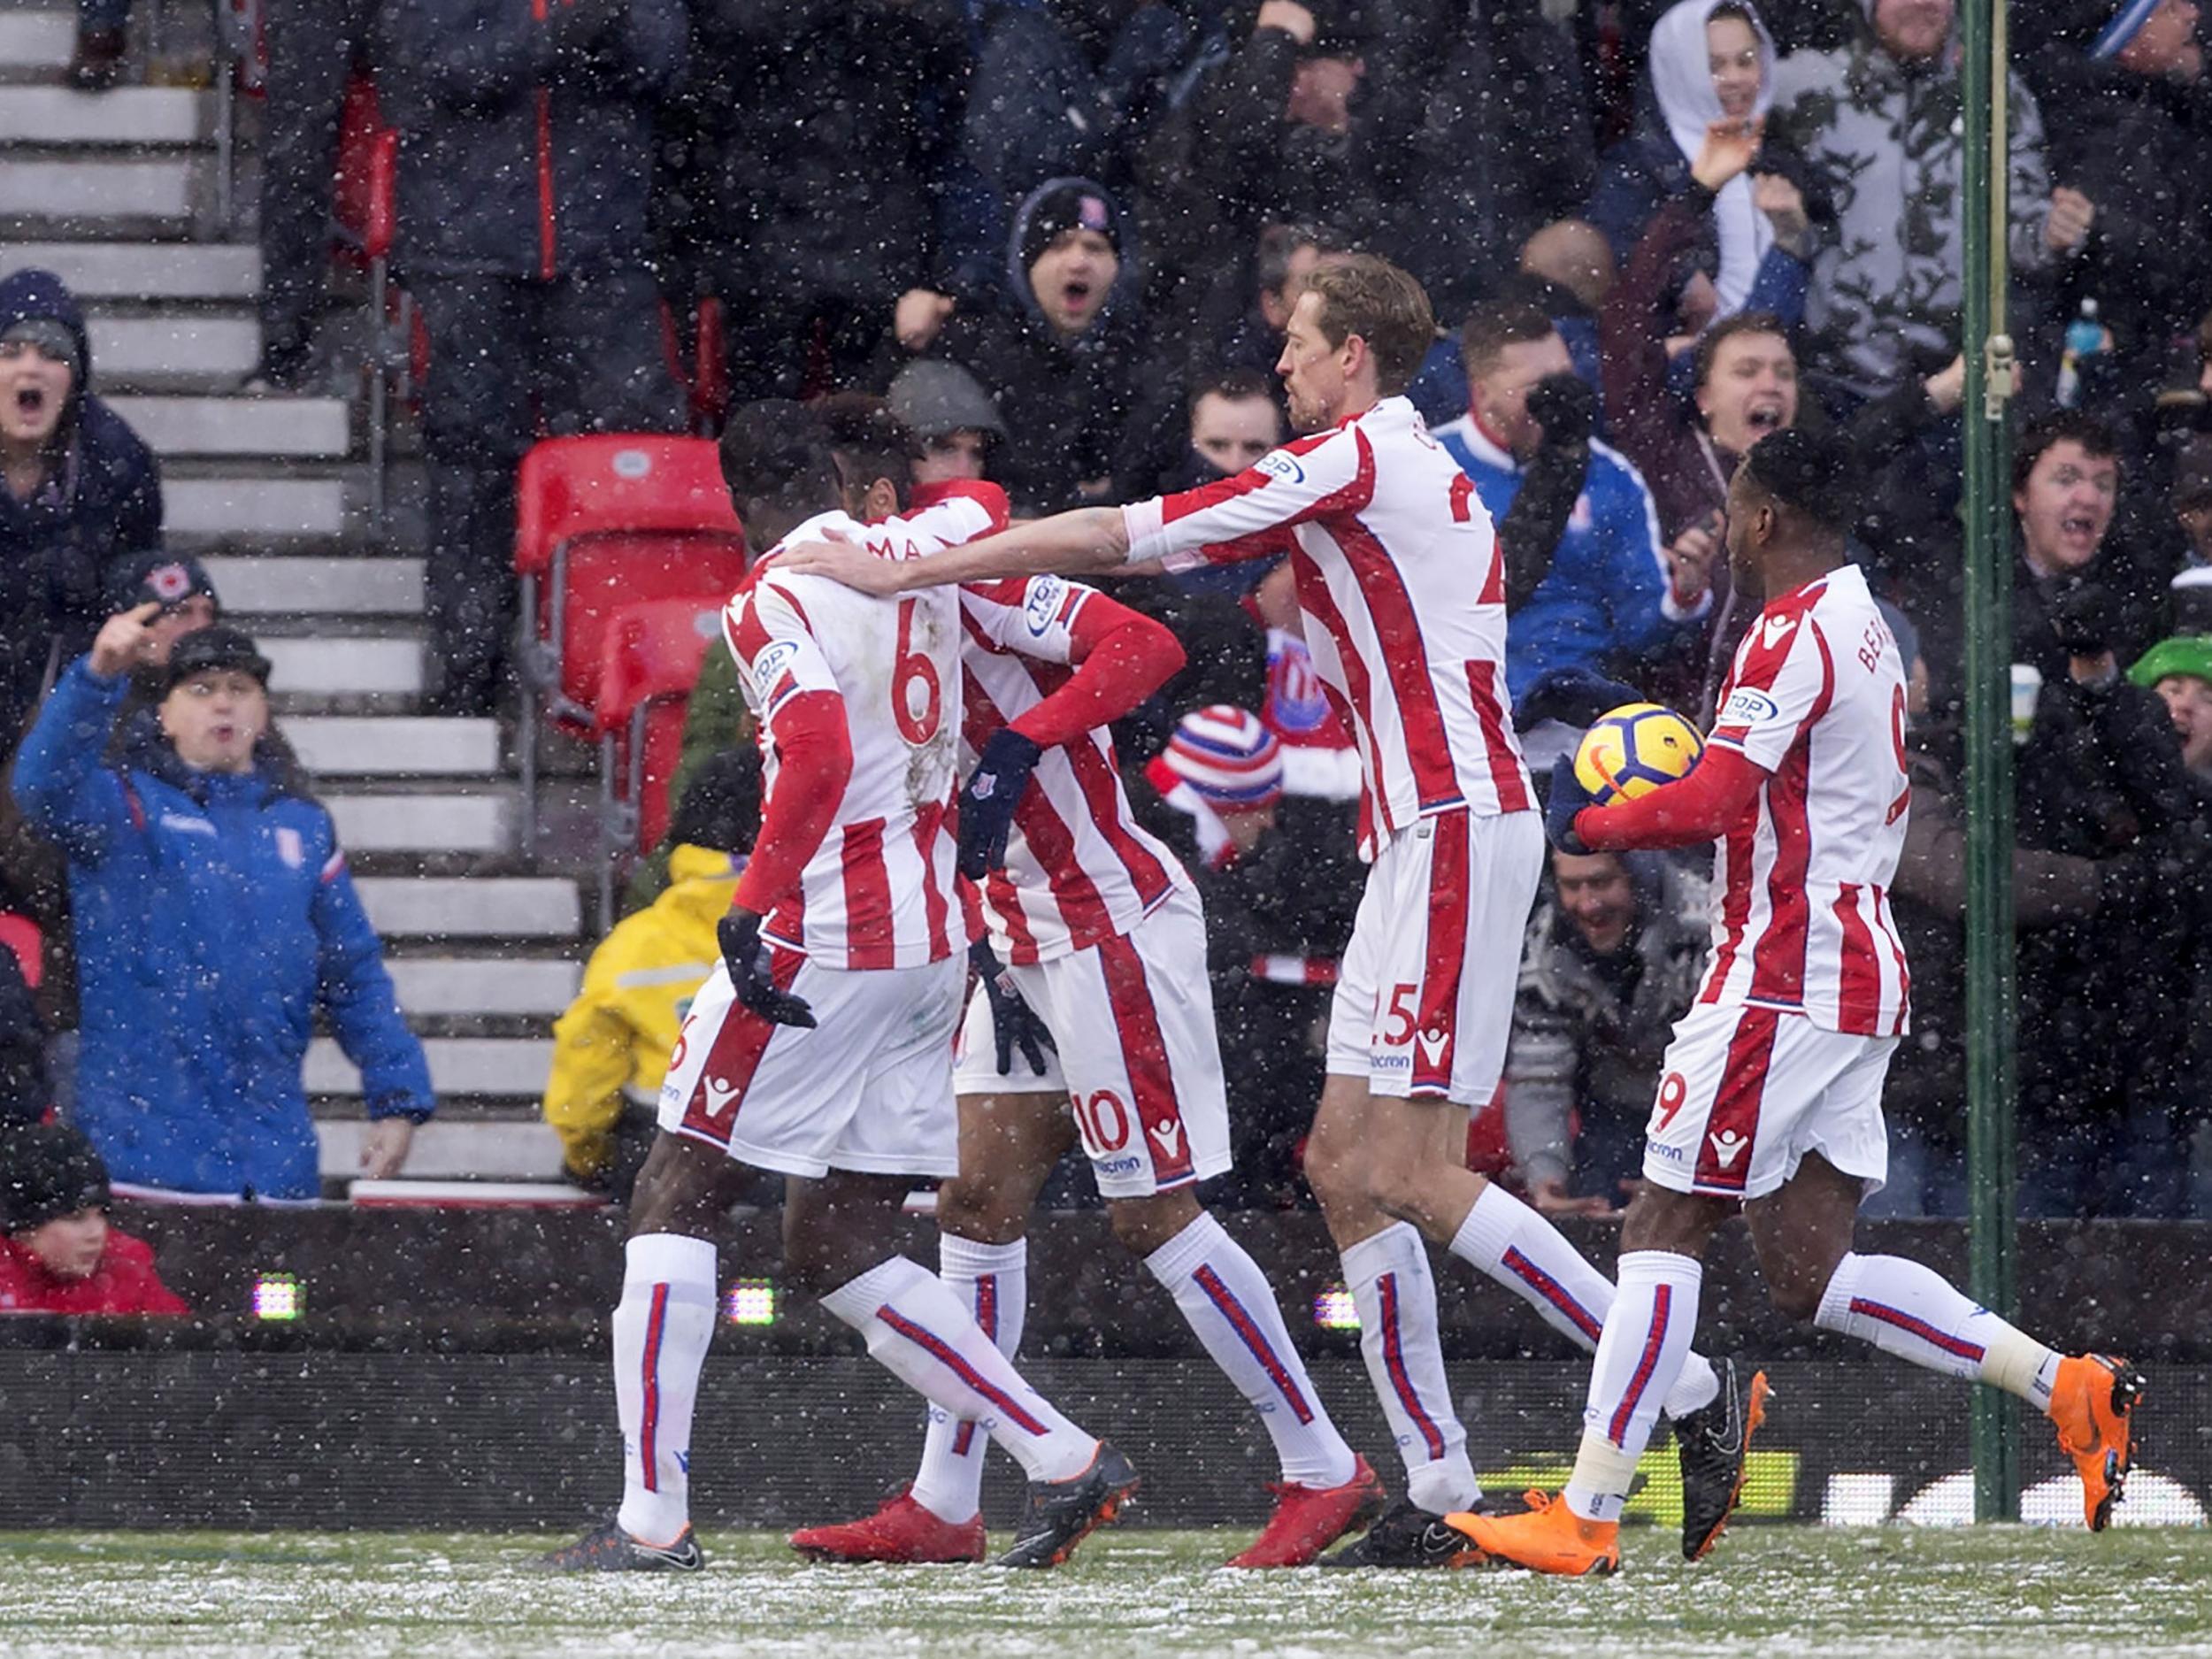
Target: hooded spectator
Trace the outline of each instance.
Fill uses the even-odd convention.
[[[384,7],[383,114],[402,134],[396,262],[420,308],[430,347],[423,397],[423,445],[431,488],[426,605],[434,681],[427,706],[443,715],[490,715],[501,691],[512,629],[514,481],[518,462],[540,432],[677,430],[683,419],[662,338],[660,296],[648,263],[647,212],[658,104],[675,87],[685,63],[687,20],[682,0],[392,0]]]
[[[77,1130],[59,1124],[0,1126],[0,1313],[184,1316],[190,1310],[161,1282],[150,1248],[142,1240],[111,1228],[105,1216],[111,1196],[107,1171],[91,1144]]]
[[[1038,186],[1016,210],[1008,246],[1005,303],[994,307],[961,303],[924,342],[932,354],[964,367],[991,395],[1008,435],[995,472],[1019,512],[1041,513],[1115,496],[1114,476],[1141,460],[1147,441],[1178,391],[1157,381],[1146,360],[1133,226],[1106,188],[1086,178],[1056,178]]]
[[[244,634],[219,626],[189,634],[172,651],[166,695],[116,764],[103,764],[101,754],[155,611],[150,603],[109,618],[89,654],[66,670],[17,756],[12,788],[28,821],[65,849],[82,997],[75,1115],[121,1182],[188,1194],[303,1200],[319,1194],[318,1149],[302,1070],[319,1012],[361,1073],[370,1126],[363,1163],[372,1177],[396,1172],[416,1125],[434,1110],[423,1048],[400,1017],[378,940],[352,884],[328,810],[303,793],[266,752],[268,664]]]
[[[147,445],[91,389],[91,357],[81,311],[60,279],[50,272],[27,268],[0,281],[0,730],[12,741],[59,667],[87,649],[102,621],[102,587],[110,565],[119,556],[161,544],[162,499],[157,463]]]
[[[1809,361],[1842,403],[1876,396],[1947,361],[1957,350],[1962,278],[1962,121],[1954,0],[1862,0],[1866,21],[1851,44],[1833,50],[1793,52],[1778,65],[1769,131],[1800,151],[1827,188],[1838,217],[1815,256],[1807,315],[1815,338]],[[2090,199],[2067,188],[2054,193],[2044,157],[2043,119],[2027,85],[2016,74],[2008,77],[2008,254],[2016,274],[2042,273],[2082,247],[2096,210]]]
[[[1776,303],[1778,292],[1802,291],[1815,203],[1824,215],[1827,205],[1804,160],[1778,135],[1764,136],[1765,119],[1774,95],[1775,49],[1763,19],[1747,0],[1682,0],[1661,16],[1652,33],[1637,129],[1605,156],[1586,217],[1606,234],[1617,261],[1627,262],[1655,214],[1671,200],[1688,196],[1694,230],[1678,257],[1695,293],[1689,303],[1706,321]],[[1701,163],[1714,167],[1716,139],[1732,164],[1725,176],[1709,182],[1700,178]],[[1778,250],[1794,270],[1765,269]]]

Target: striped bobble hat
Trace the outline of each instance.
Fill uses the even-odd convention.
[[[1255,714],[1233,705],[1216,703],[1182,717],[1162,757],[1171,771],[1216,810],[1250,810],[1272,803],[1282,793],[1283,764],[1279,742]]]

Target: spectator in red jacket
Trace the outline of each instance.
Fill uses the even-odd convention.
[[[93,1146],[78,1131],[60,1124],[34,1124],[0,1131],[0,1312],[88,1315],[185,1315],[189,1310],[159,1279],[150,1248],[143,1240],[110,1228],[105,1213],[111,1197],[107,1172]]]

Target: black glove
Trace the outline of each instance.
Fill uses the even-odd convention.
[[[803,999],[776,987],[771,975],[768,953],[760,941],[761,918],[750,912],[734,910],[724,915],[718,925],[718,937],[736,998],[741,1004],[772,1023],[812,1028],[818,1024],[809,1004]]]
[[[1514,712],[1517,730],[1526,731],[1548,720],[1555,720],[1571,726],[1586,728],[1609,710],[1625,704],[1647,701],[1638,689],[1586,668],[1570,667],[1547,670],[1535,680],[1523,696],[1516,700]]]
[[[2092,582],[2077,581],[2069,585],[2052,603],[2050,615],[2054,632],[2061,647],[2072,656],[2093,657],[2108,651],[2117,630],[2116,606],[2104,588]]]
[[[1546,833],[1553,847],[1572,856],[1587,856],[1591,849],[1574,831],[1576,815],[1596,802],[1576,776],[1573,758],[1563,755],[1554,764],[1545,817]]]
[[[1593,431],[1596,412],[1596,395],[1588,383],[1571,372],[1558,372],[1541,379],[1527,393],[1527,413],[1543,427],[1545,447],[1586,443]]]
[[[972,880],[982,879],[989,871],[1003,866],[1014,812],[1042,752],[1038,745],[1009,726],[1001,728],[987,741],[961,794],[958,808],[957,872]]]
[[[1047,1070],[1042,1050],[1057,1048],[1048,1030],[1028,1006],[998,960],[987,940],[979,940],[971,947],[970,961],[982,984],[992,1013],[997,1072],[1003,1077],[1012,1071],[1012,1054],[1018,1046],[1035,1076],[1042,1077]]]

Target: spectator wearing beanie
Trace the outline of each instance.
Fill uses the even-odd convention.
[[[1007,435],[993,470],[1019,513],[1044,513],[1118,497],[1114,478],[1141,462],[1158,422],[1170,417],[1179,393],[1148,364],[1133,225],[1105,188],[1086,178],[1048,180],[1024,199],[1015,214],[1000,305],[963,302],[916,322],[902,305],[896,334],[902,349],[949,361],[966,369],[990,395]]]
[[[416,1124],[434,1110],[423,1048],[400,1017],[377,938],[351,882],[330,816],[266,750],[268,664],[246,634],[219,625],[188,635],[173,649],[164,700],[129,732],[123,759],[104,764],[102,749],[144,646],[150,606],[111,617],[88,654],[65,671],[17,757],[12,791],[30,824],[65,850],[81,987],[81,1040],[74,1113],[119,1182],[174,1193],[296,1200],[320,1194],[318,1147],[301,1071],[319,1011],[360,1072],[370,1125],[362,1163],[373,1178],[396,1173]]]
[[[0,1312],[73,1315],[185,1315],[189,1309],[159,1280],[150,1248],[142,1240],[110,1228],[105,1213],[111,1199],[108,1174],[96,1152],[81,1132],[63,1125],[37,1125],[0,1127]]]
[[[685,1015],[698,987],[720,959],[716,926],[728,909],[758,827],[762,781],[758,755],[750,749],[726,749],[701,766],[677,807],[669,833],[668,885],[649,907],[621,920],[591,954],[578,996],[554,1026],[555,1052],[541,1110],[563,1142],[565,1170],[572,1180],[625,1200],[656,1133],[654,1105]]]
[[[0,280],[0,731],[12,742],[58,668],[88,648],[103,618],[102,586],[110,562],[123,553],[160,544],[162,501],[156,458],[124,420],[90,390],[92,361],[81,311],[58,275],[27,268]]]
[[[1201,894],[1208,920],[1209,968],[1223,1051],[1238,1058],[1226,1071],[1236,1165],[1232,1180],[1242,1202],[1280,1206],[1300,1202],[1295,1156],[1321,1086],[1324,1063],[1312,1037],[1325,1014],[1359,894],[1351,811],[1345,803],[1285,795],[1283,747],[1256,714],[1231,705],[1212,705],[1184,716],[1164,750],[1145,770],[1153,791],[1132,791],[1141,820],[1181,856]]]

